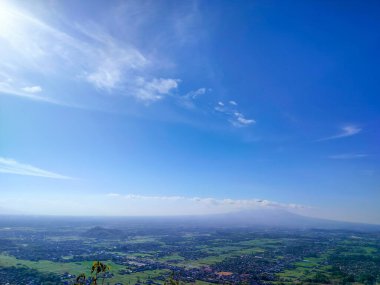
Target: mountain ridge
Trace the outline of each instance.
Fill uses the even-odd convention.
[[[380,231],[380,224],[371,224],[324,219],[304,216],[282,209],[255,209],[253,210],[245,210],[234,212],[203,215],[169,216],[117,216],[113,217],[107,216],[48,216],[46,215],[36,216],[5,214],[0,214],[0,226],[6,227],[14,223],[27,225],[37,223],[45,223],[69,226],[69,225],[81,223],[86,224],[90,223],[94,226],[100,226],[109,228],[113,225],[132,224],[163,226],[179,226],[183,227],[190,226],[229,228],[240,227],[268,227],[272,228],[315,229],[339,230]]]

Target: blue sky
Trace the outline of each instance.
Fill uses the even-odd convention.
[[[1,1],[0,8],[0,213],[86,215],[162,215],[218,213],[249,209],[280,208],[305,215],[342,220],[380,223],[380,176],[379,138],[380,113],[379,80],[380,6],[374,2],[348,1],[344,5],[339,1],[135,1],[63,1]]]

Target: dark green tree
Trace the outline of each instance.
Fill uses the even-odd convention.
[[[90,280],[90,284],[93,285],[98,285],[101,283],[98,283],[100,279],[102,280],[101,284],[103,285],[105,280],[106,274],[106,273],[110,271],[110,267],[107,265],[99,261],[95,261],[92,266],[90,276],[86,277],[85,273],[81,273],[76,279],[76,281],[75,285],[85,285],[86,281]]]

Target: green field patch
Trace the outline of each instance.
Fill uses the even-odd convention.
[[[253,247],[251,248],[247,248],[241,249],[237,251],[236,250],[236,254],[257,254],[265,252],[265,249],[257,247]]]
[[[148,253],[144,252],[146,253],[129,253],[123,254],[127,257],[145,258],[150,258],[154,257],[154,254],[152,253]]]
[[[254,240],[244,241],[239,243],[240,245],[249,246],[255,246],[263,248],[268,247],[275,247],[283,243],[283,241],[282,240],[274,239],[252,239]]]
[[[62,274],[66,272],[77,275],[81,273],[85,273],[88,274],[93,263],[89,261],[84,262],[80,262],[60,263],[42,260],[37,262],[25,260],[19,260],[12,256],[2,254],[0,257],[0,267],[8,267],[12,266],[19,267],[23,267],[23,266],[47,273],[51,273]],[[118,272],[123,269],[126,269],[126,266],[120,265],[105,261],[105,263],[111,267],[111,271],[115,276],[111,279],[112,283],[135,284],[139,280],[146,280],[157,277],[163,274],[168,273],[168,270],[152,270],[124,275],[119,274]]]
[[[65,272],[69,272],[73,274],[77,274],[88,270],[88,268],[91,268],[92,262],[86,262],[64,263],[57,263],[49,261],[41,260],[43,261],[37,261],[19,260],[12,256],[6,255],[0,255],[0,266],[4,267],[13,266],[24,266],[44,272],[50,272],[54,273],[61,274]]]
[[[322,273],[328,276],[332,266],[324,265],[320,265],[325,259],[325,257],[310,257],[298,262],[295,262],[293,265],[296,267],[283,271],[285,272],[278,273],[277,275],[280,279],[281,282],[292,284],[300,283],[301,284],[309,284],[303,280],[312,279],[317,272]]]
[[[241,250],[241,247],[239,246],[223,246],[221,247],[211,247],[204,250],[206,252],[213,254],[221,254]]]
[[[159,261],[166,262],[172,260],[181,261],[185,260],[183,259],[185,258],[177,254],[171,254],[173,255],[169,255],[156,259]]]
[[[113,284],[116,283],[130,284],[134,284],[138,282],[138,281],[142,281],[145,282],[145,281],[154,279],[165,274],[168,275],[170,274],[170,271],[166,270],[149,270],[141,272],[134,273],[126,275],[122,275],[116,274],[111,270],[115,275],[112,279],[111,278]],[[155,282],[162,284],[165,282],[156,280]]]
[[[297,267],[312,268],[313,268],[317,267],[322,260],[321,258],[305,258],[304,260],[300,262],[296,262],[294,265]]]
[[[186,261],[185,263],[181,263],[181,265],[188,267],[197,267],[213,265],[214,264],[222,261],[227,258],[231,257],[235,257],[241,255],[239,252],[232,252],[232,253],[216,255],[209,256],[204,258],[201,258],[197,260]]]
[[[369,255],[373,255],[373,254],[377,253],[378,250],[375,248],[367,246],[362,247],[361,248],[365,253],[365,254]]]

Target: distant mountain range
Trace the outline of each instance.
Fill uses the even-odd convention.
[[[254,210],[247,210],[225,214],[218,214],[198,217],[199,222],[201,222],[216,226],[235,227],[261,226],[272,227],[309,228],[332,229],[380,230],[380,225],[346,222],[315,218],[303,216],[281,209],[256,209]]]
[[[222,214],[191,216],[143,217],[72,217],[50,216],[5,215],[0,214],[0,226],[15,226],[39,224],[40,225],[47,224],[59,226],[81,225],[94,227],[84,234],[92,237],[101,236],[124,236],[123,232],[114,229],[119,225],[127,225],[145,227],[153,227],[157,228],[162,227],[216,227],[220,228],[247,227],[260,227],[306,229],[347,230],[370,231],[380,231],[380,225],[345,222],[314,218],[304,216],[289,212],[284,209],[258,209]]]

